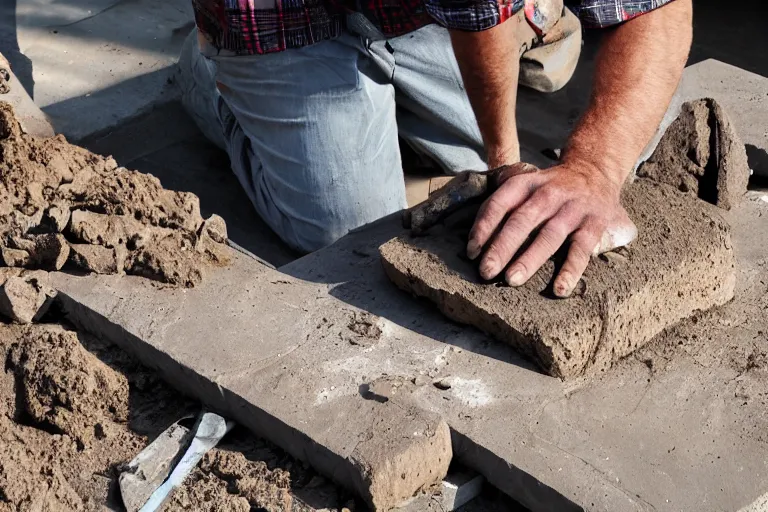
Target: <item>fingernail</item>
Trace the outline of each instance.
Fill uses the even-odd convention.
[[[491,279],[497,275],[499,271],[497,263],[495,259],[491,258],[486,258],[480,266],[479,270],[482,278],[487,280]]]
[[[524,275],[522,271],[517,269],[511,272],[508,276],[507,281],[510,286],[521,286],[524,282]]]
[[[556,296],[561,297],[566,297],[570,296],[574,286],[572,276],[568,273],[561,273],[554,283],[554,292]]]
[[[474,240],[470,240],[467,245],[467,255],[470,260],[473,260],[477,258],[481,250],[481,246]]]

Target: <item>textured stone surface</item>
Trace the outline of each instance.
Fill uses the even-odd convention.
[[[639,180],[624,192],[623,203],[639,230],[639,237],[628,249],[594,260],[585,273],[580,294],[565,300],[555,300],[548,292],[556,266],[551,262],[522,287],[515,288],[496,283],[482,283],[476,273],[475,265],[460,258],[466,238],[466,231],[456,227],[422,237],[394,239],[380,247],[386,273],[402,289],[431,300],[451,319],[474,326],[513,346],[532,359],[549,375],[565,378],[605,369],[617,360],[630,354],[664,329],[695,312],[723,304],[732,298],[735,280],[733,256],[728,226],[709,205],[666,186],[645,180]]]
[[[715,99],[701,99],[685,103],[678,118],[670,125],[653,154],[638,170],[638,176],[645,177],[671,185],[679,190],[693,195],[727,210],[738,204],[746,193],[750,172],[745,145],[735,130],[724,108]]]

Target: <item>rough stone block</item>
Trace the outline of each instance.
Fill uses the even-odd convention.
[[[651,157],[638,168],[637,175],[668,184],[727,210],[738,204],[746,193],[750,174],[745,146],[736,132],[723,107],[716,100],[709,98],[685,103],[679,116],[668,128]]]
[[[474,264],[462,259],[467,232],[456,228],[420,238],[395,238],[380,247],[385,272],[398,287],[435,302],[443,313],[454,320],[472,325],[511,345],[535,361],[548,374],[564,379],[603,369],[642,346],[662,330],[697,311],[724,304],[733,297],[735,276],[729,229],[715,208],[665,185],[646,180],[639,180],[624,191],[623,202],[630,216],[638,226],[639,236],[630,248],[593,260],[584,275],[580,295],[564,300],[554,300],[548,293],[555,267],[551,262],[522,287],[513,288],[497,283],[481,283]]]
[[[47,283],[47,273],[33,272],[25,275],[8,277],[0,288],[0,313],[16,323],[27,324],[43,315],[48,308],[55,293]]]
[[[71,244],[71,251],[69,257],[70,262],[80,269],[86,271],[101,274],[116,274],[123,270],[123,263],[118,256],[118,250],[114,248],[110,248],[98,245],[82,244]]]

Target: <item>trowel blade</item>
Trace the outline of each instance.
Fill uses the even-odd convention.
[[[177,462],[192,439],[192,430],[181,423],[191,423],[195,416],[187,416],[180,419],[171,425],[125,466],[119,477],[119,484],[121,496],[127,512],[138,512],[153,493],[167,478]]]

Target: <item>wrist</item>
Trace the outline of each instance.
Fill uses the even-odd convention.
[[[623,167],[615,162],[605,161],[573,154],[566,153],[561,160],[562,165],[577,172],[590,181],[600,180],[605,184],[602,186],[609,186],[613,193],[618,197],[620,194],[630,170]]]
[[[489,170],[495,169],[507,165],[511,165],[520,162],[520,150],[518,141],[513,142],[505,145],[488,145],[486,151],[486,160]]]

